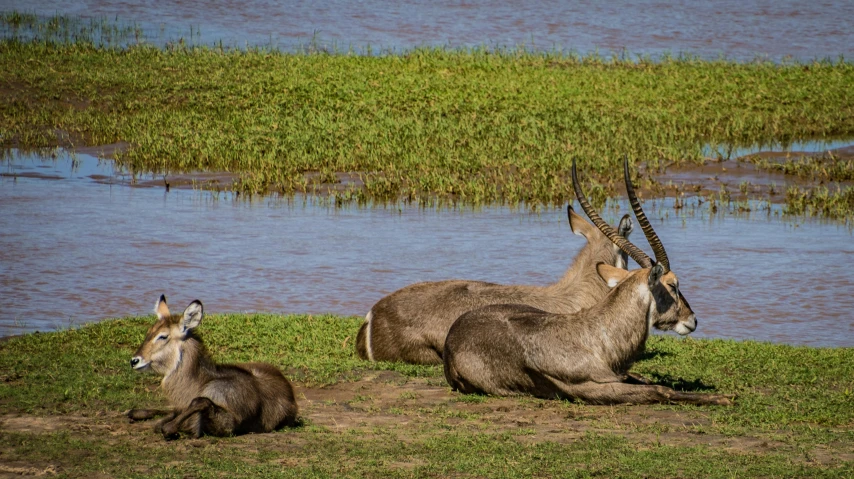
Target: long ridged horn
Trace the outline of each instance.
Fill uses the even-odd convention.
[[[654,253],[656,262],[661,264],[664,268],[665,272],[670,271],[670,266],[668,258],[662,243],[647,218],[637,198],[632,184],[629,170],[628,157],[624,157],[624,174],[627,192],[630,203],[637,219]]]
[[[577,178],[576,165],[576,161],[573,157],[571,173],[575,194],[583,210],[594,225],[616,245],[631,257],[643,268],[653,267],[653,263],[649,256],[629,241],[617,233],[609,224],[604,221],[592,207],[583,193]]]

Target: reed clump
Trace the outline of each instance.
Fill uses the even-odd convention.
[[[840,220],[849,220],[854,219],[854,187],[837,187],[833,190],[825,186],[820,186],[813,188],[804,188],[797,186],[791,186],[786,191],[784,213],[796,216],[816,216]]]

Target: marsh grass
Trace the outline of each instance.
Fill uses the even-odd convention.
[[[377,476],[409,477],[467,475],[487,477],[604,475],[614,477],[844,476],[852,472],[852,463],[844,459],[827,466],[800,458],[848,448],[854,443],[854,348],[813,348],[724,340],[682,340],[669,336],[651,336],[646,353],[633,370],[661,384],[680,389],[738,394],[734,408],[707,408],[661,405],[648,410],[689,415],[701,411],[705,418],[701,424],[624,422],[621,409],[565,402],[551,413],[568,415],[567,433],[577,421],[592,421],[592,430],[565,442],[538,441],[536,429],[492,430],[480,411],[491,411],[493,398],[466,395],[441,405],[423,407],[420,393],[399,393],[400,405],[387,412],[401,421],[367,430],[335,430],[313,425],[310,417],[302,428],[242,438],[206,438],[188,445],[164,443],[148,432],[144,441],[125,436],[74,433],[88,421],[96,422],[103,411],[117,413],[131,407],[163,405],[155,376],[132,371],[128,362],[152,318],[115,319],[65,331],[16,337],[0,343],[0,402],[6,415],[29,414],[42,417],[70,415],[86,419],[74,430],[35,433],[9,432],[0,433],[1,464],[62,465],[61,474],[80,477],[94,473],[135,477],[217,476],[224,474],[258,474],[288,477]],[[352,342],[362,319],[319,315],[228,314],[207,316],[200,333],[219,362],[253,360],[268,361],[284,369],[299,388],[358,379],[375,371],[396,370],[408,377],[426,377],[442,382],[442,368],[405,366],[388,363],[371,364],[356,359]],[[757,438],[780,446],[766,453],[738,452],[705,443],[703,438]],[[382,415],[371,398],[358,396],[349,405]],[[517,407],[538,409],[554,402],[519,397]],[[679,435],[678,445],[643,440],[650,435]],[[623,433],[594,432],[617,429]]]
[[[850,220],[854,217],[854,187],[837,188],[832,190],[824,186],[820,186],[813,188],[804,188],[797,186],[791,186],[786,191],[786,202],[783,213],[796,216],[817,216],[835,219]]]
[[[796,176],[802,179],[832,181],[837,182],[854,180],[854,158],[842,158],[831,153],[821,156],[803,156],[787,160],[782,162],[769,160],[765,158],[757,157],[747,158],[758,167],[765,170],[778,172],[788,175]]]
[[[333,193],[336,203],[388,201],[559,205],[573,197],[568,172],[571,158],[578,157],[587,190],[598,205],[621,190],[619,162],[624,155],[646,164],[646,176],[668,165],[701,161],[704,145],[745,145],[854,135],[854,66],[842,61],[818,61],[806,64],[739,63],[680,57],[656,61],[513,51],[419,49],[387,56],[314,53],[293,54],[265,49],[232,50],[176,44],[161,50],[145,44],[106,48],[89,41],[35,40],[5,39],[0,44],[0,143],[5,146],[32,147],[111,144],[123,140],[132,146],[115,160],[132,171],[155,172],[214,170],[237,172],[241,179],[232,187],[245,194],[330,193],[323,182],[332,182],[336,172],[357,175],[361,184],[338,187]]]

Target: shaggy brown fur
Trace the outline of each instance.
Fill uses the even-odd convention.
[[[155,309],[158,320],[149,330],[143,342],[131,360],[131,366],[137,370],[150,369],[164,376],[161,385],[171,406],[175,408],[172,412],[143,409],[130,410],[128,416],[133,420],[149,419],[164,412],[168,416],[158,423],[155,429],[167,438],[174,438],[182,431],[196,438],[204,434],[218,436],[267,432],[296,424],[298,410],[291,384],[278,368],[266,363],[247,363],[232,365],[215,364],[202,342],[193,332],[203,318],[203,305],[198,301],[191,302],[182,315],[170,315],[165,298],[161,296]]]
[[[560,281],[546,287],[534,286],[506,285],[466,280],[454,280],[418,283],[403,288],[383,298],[372,307],[357,335],[356,348],[360,358],[373,361],[399,361],[418,364],[441,364],[446,334],[453,323],[464,312],[489,305],[507,303],[524,304],[555,313],[570,313],[594,305],[607,294],[608,288],[594,270],[598,262],[625,268],[627,256],[596,228],[574,212],[570,205],[567,211],[571,228],[574,233],[586,238],[588,243],[578,254]],[[632,219],[627,215],[622,219],[618,228],[620,234],[627,237],[632,229]]]
[[[464,393],[483,393],[503,396],[525,394],[543,398],[578,399],[595,404],[678,402],[682,403],[728,405],[732,403],[732,396],[681,392],[659,385],[640,384],[628,374],[628,369],[643,350],[650,327],[688,334],[696,328],[695,314],[678,291],[678,280],[673,272],[665,273],[661,265],[629,272],[602,264],[597,269],[603,280],[617,286],[597,305],[569,315],[549,313],[529,306],[507,304],[490,306],[465,313],[453,324],[446,338],[444,362],[445,377],[452,388]]]

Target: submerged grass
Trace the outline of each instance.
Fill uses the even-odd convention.
[[[591,477],[728,477],[760,476],[843,477],[853,472],[851,459],[835,459],[828,463],[807,459],[851,449],[854,442],[854,348],[826,349],[723,340],[682,340],[669,336],[653,336],[635,370],[660,383],[682,389],[739,394],[732,408],[701,408],[689,406],[661,406],[650,408],[687,416],[701,411],[706,420],[671,431],[671,424],[623,422],[618,409],[565,403],[570,418],[601,416],[597,428],[618,428],[622,433],[590,431],[564,442],[537,440],[536,433],[521,426],[504,432],[478,426],[480,413],[452,414],[456,404],[470,403],[490,411],[492,398],[453,401],[439,408],[418,408],[419,394],[403,394],[400,399],[416,411],[393,411],[400,420],[388,425],[344,430],[313,426],[310,416],[305,427],[269,434],[168,444],[152,433],[76,434],[85,423],[72,430],[0,433],[0,466],[25,465],[34,471],[58,466],[60,476],[87,476],[95,473],[133,477],[219,477],[224,474],[306,477],[360,476],[413,477],[458,475],[484,477],[548,476]],[[5,415],[30,414],[38,416],[72,415],[98,421],[99,414],[163,402],[155,387],[158,377],[133,372],[127,363],[151,318],[128,318],[84,326],[80,329],[16,337],[0,344],[0,402]],[[360,378],[372,370],[398,370],[407,375],[443,379],[441,367],[405,367],[389,363],[370,364],[356,359],[352,341],[362,319],[303,315],[232,314],[207,316],[201,334],[218,361],[262,360],[281,366],[300,387]],[[765,452],[734,451],[726,441],[717,447],[703,439],[722,436],[736,439],[743,436],[776,444]],[[679,434],[678,445],[643,440],[650,434]],[[518,407],[538,408],[552,402],[519,398]],[[573,431],[574,419],[567,419],[567,432]]]
[[[621,189],[619,162],[624,155],[647,163],[651,172],[665,165],[701,161],[704,145],[738,145],[854,135],[854,64],[822,60],[807,64],[742,63],[676,58],[653,61],[513,51],[418,49],[397,55],[295,54],[259,49],[237,50],[171,45],[163,50],[142,44],[113,49],[85,41],[36,40],[5,39],[0,49],[0,145],[23,147],[109,144],[125,140],[131,147],[116,160],[134,171],[165,173],[192,170],[219,170],[239,173],[240,181],[232,187],[244,193],[317,192],[317,181],[335,183],[335,172],[351,173],[362,180],[350,185],[332,185],[336,202],[404,200],[420,203],[438,200],[470,204],[495,203],[561,204],[573,197],[567,168],[575,156],[598,205]]]

